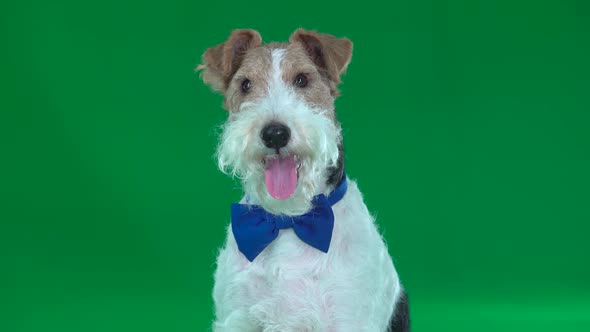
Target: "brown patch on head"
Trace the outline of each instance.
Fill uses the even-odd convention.
[[[252,49],[245,55],[240,67],[238,68],[228,84],[225,94],[225,106],[228,111],[233,112],[237,112],[242,103],[248,101],[253,101],[261,97],[268,92],[266,88],[270,79],[270,73],[272,69],[272,49],[267,45]],[[252,81],[252,87],[248,93],[243,93],[241,89],[242,82],[246,79]]]
[[[235,30],[226,41],[207,50],[202,57],[203,64],[198,66],[196,70],[203,70],[202,79],[214,89],[223,93],[225,97],[224,107],[231,112],[237,112],[243,103],[249,101],[254,101],[268,93],[273,67],[272,51],[276,49],[284,49],[285,51],[281,64],[282,78],[286,85],[292,87],[297,94],[308,104],[318,109],[334,111],[334,98],[339,94],[337,86],[350,61],[352,53],[352,43],[347,38],[337,38],[331,35],[298,29],[289,38],[290,43],[271,43],[261,46],[261,36],[254,30]],[[308,82],[305,87],[299,87],[294,83],[298,74],[304,74]],[[251,89],[245,94],[242,90],[242,84],[246,79],[251,81],[252,85]],[[330,112],[329,116],[334,117],[334,112]]]
[[[197,67],[196,70],[203,70],[202,77],[203,81],[208,84],[215,90],[225,92],[230,81],[233,75],[239,68],[247,51],[250,49],[261,45],[262,41],[260,34],[257,31],[248,29],[242,29],[233,31],[226,42],[217,45],[208,49],[202,56],[202,64]]]
[[[286,47],[286,51],[281,65],[283,80],[287,85],[294,85],[297,75],[302,74],[307,78],[307,85],[304,87],[294,87],[298,95],[304,99],[306,103],[319,109],[332,111],[334,108],[334,99],[335,95],[332,93],[335,88],[335,84],[327,77],[323,74],[322,69],[317,66],[308,55],[303,46],[299,43],[291,43]]]
[[[352,42],[346,38],[338,38],[334,36],[301,29],[297,29],[289,38],[291,43],[300,43],[313,62],[328,79],[333,82],[332,90],[334,94],[337,94],[336,84],[341,82],[340,77],[345,71],[351,59],[352,53]]]

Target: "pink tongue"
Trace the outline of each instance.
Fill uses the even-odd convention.
[[[295,192],[297,185],[297,165],[294,156],[290,156],[286,157],[279,157],[266,160],[265,179],[266,188],[271,196],[276,199],[287,200]]]

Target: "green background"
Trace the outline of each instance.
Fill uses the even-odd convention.
[[[211,289],[216,251],[223,242],[229,215],[228,204],[240,198],[239,185],[216,170],[213,155],[218,127],[225,119],[221,97],[210,92],[193,71],[205,49],[225,40],[232,28],[257,28],[266,41],[285,41],[296,28],[303,27],[350,38],[356,46],[336,107],[345,132],[346,167],[350,176],[358,180],[370,209],[376,216],[410,297],[414,331],[590,331],[590,6],[587,1],[391,1],[387,6],[362,2],[297,1],[292,3],[241,1],[102,1],[2,2],[0,65],[0,331],[207,331],[213,316]]]

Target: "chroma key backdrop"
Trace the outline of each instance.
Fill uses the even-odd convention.
[[[221,96],[212,93],[193,71],[205,49],[223,41],[234,28],[257,28],[264,41],[284,41],[298,27],[349,37],[354,43],[354,54],[335,107],[343,126],[347,173],[357,181],[382,232],[410,298],[413,331],[536,331],[590,331],[590,3],[586,1],[500,0],[354,2],[336,1],[220,1],[172,0],[28,1],[0,3],[0,332],[209,331],[213,318],[212,287],[216,253],[223,243],[229,219],[229,204],[241,198],[239,183],[218,172],[213,156],[219,127],[226,117]]]

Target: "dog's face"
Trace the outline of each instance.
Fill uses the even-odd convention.
[[[334,110],[334,99],[338,94],[337,85],[351,58],[352,44],[349,40],[305,30],[297,30],[291,35],[289,43],[272,43],[263,45],[259,33],[253,30],[235,30],[227,41],[207,50],[202,58],[203,63],[196,69],[203,70],[202,77],[205,82],[224,94],[225,100],[224,104],[229,113],[228,120],[224,125],[218,148],[218,163],[222,171],[240,177],[250,201],[261,206],[271,213],[293,215],[302,214],[310,209],[313,196],[322,193],[326,193],[332,189],[328,179],[335,169],[342,168],[341,134]]]

